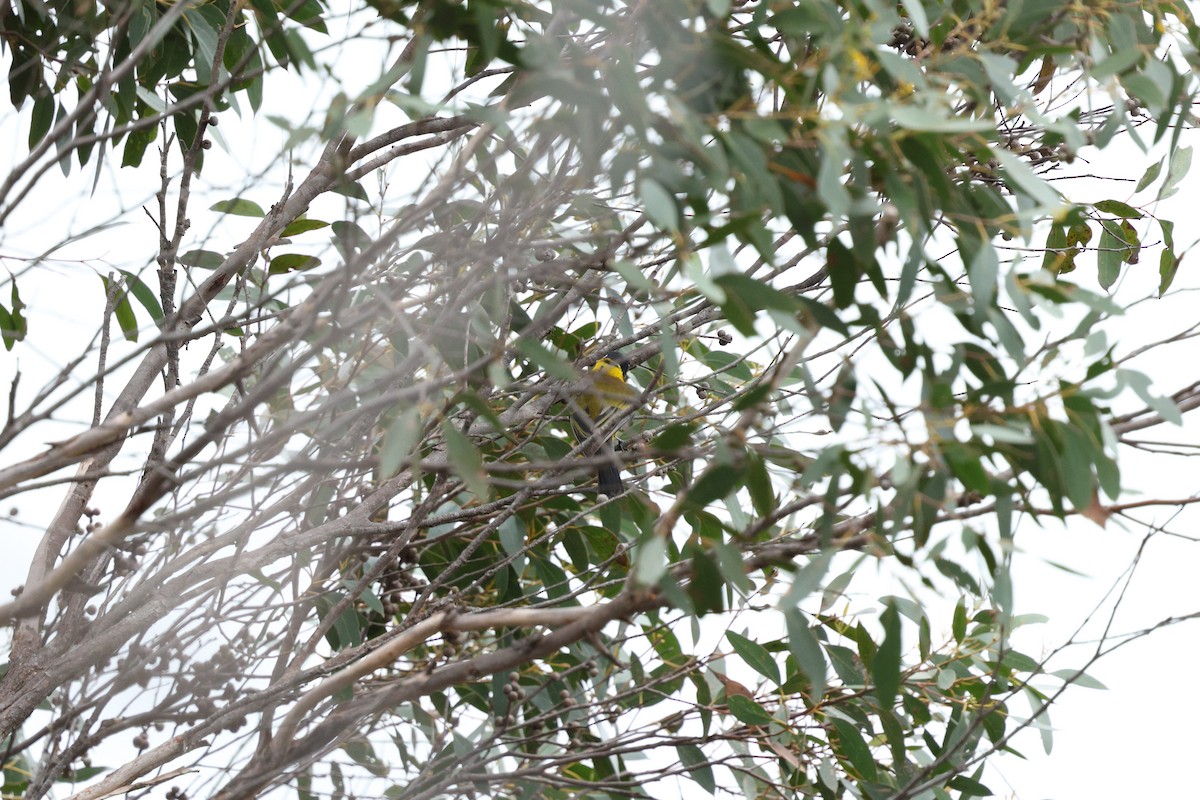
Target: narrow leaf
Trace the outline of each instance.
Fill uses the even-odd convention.
[[[482,456],[468,437],[460,431],[449,420],[445,420],[441,426],[446,445],[448,459],[456,475],[464,481],[468,490],[481,500],[487,499],[490,493],[486,474],[483,468]]]
[[[881,620],[884,630],[884,639],[871,664],[872,676],[874,680],[876,696],[884,707],[891,708],[900,686],[901,625],[898,611],[893,603],[890,602],[881,616]]]
[[[419,414],[415,406],[406,409],[390,424],[384,437],[380,452],[380,474],[385,478],[395,475],[402,463],[412,452],[413,446],[418,440],[421,430]]]
[[[746,637],[730,631],[726,633],[726,637],[737,653],[746,663],[762,675],[776,684],[780,684],[780,674],[778,666],[767,650],[761,645]]]

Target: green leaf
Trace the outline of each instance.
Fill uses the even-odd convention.
[[[1110,199],[1095,203],[1093,207],[1098,211],[1122,218],[1131,219],[1140,219],[1144,216],[1141,212],[1125,203],[1115,200]]]
[[[760,518],[767,518],[776,510],[777,504],[770,477],[764,460],[756,452],[748,451],[746,459],[746,485],[749,491],[754,509]]]
[[[900,668],[901,646],[901,624],[898,612],[894,603],[889,602],[880,619],[884,629],[884,639],[871,663],[871,670],[875,685],[875,693],[881,704],[889,708],[893,705],[901,682]]]
[[[811,693],[812,698],[821,698],[824,694],[827,681],[827,664],[819,642],[802,612],[795,608],[791,608],[784,611],[789,650],[795,659],[800,669],[812,684]]]
[[[833,552],[822,552],[812,557],[805,565],[795,572],[790,586],[779,601],[779,607],[783,609],[795,608],[802,600],[817,590],[828,569],[833,557]]]
[[[388,766],[378,758],[369,740],[363,737],[357,737],[344,743],[340,746],[354,762],[366,768],[369,773],[381,778],[389,772]]]
[[[574,381],[580,377],[573,366],[560,356],[550,351],[539,342],[529,339],[521,339],[516,344],[516,349],[536,366],[541,368],[552,378],[568,381]]]
[[[826,134],[823,141],[824,149],[818,170],[816,191],[819,197],[825,204],[829,214],[835,219],[844,217],[849,210],[851,199],[850,193],[843,181],[846,163],[850,157],[845,126],[831,124],[825,128]]]
[[[1069,247],[1066,228],[1056,224],[1051,229],[1046,242],[1042,268],[1052,274],[1057,274],[1070,272],[1075,268],[1074,261],[1074,255],[1067,251]]]
[[[126,284],[133,295],[150,314],[153,320],[158,321],[163,318],[164,313],[154,292],[137,276],[125,270],[119,270],[126,280]]]
[[[220,26],[215,26],[209,20],[203,9],[189,9],[183,13],[187,29],[198,46],[194,59],[194,66],[201,82],[208,82],[216,56],[216,50],[218,45]]]
[[[703,550],[697,549],[692,558],[691,569],[691,579],[688,585],[688,593],[692,600],[696,614],[701,615],[712,612],[719,613],[724,610],[725,582],[718,564]]]
[[[1160,189],[1156,199],[1160,200],[1168,198],[1177,192],[1179,184],[1187,174],[1190,169],[1193,151],[1191,147],[1178,147],[1170,156],[1167,177]]]
[[[328,227],[329,223],[323,221],[312,219],[298,219],[287,225],[280,234],[280,237],[288,237],[293,236],[310,231]]]
[[[10,341],[14,342],[23,341],[27,335],[28,323],[22,312],[26,306],[19,295],[18,286],[14,278],[11,285],[11,311],[7,312],[8,319],[4,329],[6,344],[11,349]],[[134,335],[136,340],[136,322],[134,328]],[[133,309],[129,308],[130,316]]]
[[[1116,281],[1119,276],[1125,248],[1125,244],[1123,240],[1116,237],[1107,226],[1102,226],[1098,256],[1098,283],[1107,291]]]
[[[679,216],[675,198],[659,183],[651,178],[643,178],[639,184],[639,193],[644,205],[645,213],[656,226],[664,230],[677,230],[679,226]]]
[[[650,441],[650,450],[670,452],[692,444],[692,436],[699,427],[696,423],[672,423],[661,428],[659,433]]]
[[[322,7],[318,0],[302,0],[298,2],[289,2],[281,5],[286,14],[291,18],[305,26],[321,33],[327,33],[327,29],[321,16]]]
[[[1042,178],[1023,160],[1005,147],[992,147],[992,153],[1002,168],[1006,182],[1013,188],[1019,188],[1035,202],[1046,208],[1057,208],[1063,204],[1063,197]]]
[[[269,274],[282,274],[295,271],[304,271],[315,268],[321,264],[321,260],[314,256],[293,253],[277,256],[270,261]]]
[[[964,599],[960,599],[955,608],[953,616],[952,631],[954,639],[957,643],[961,644],[964,639],[966,634],[967,618],[967,612]]]
[[[34,102],[30,124],[28,140],[28,148],[33,150],[49,130],[53,122],[56,106],[54,93],[47,93],[37,98]]]
[[[608,263],[608,267],[619,274],[633,289],[640,291],[658,291],[658,286],[651,280],[633,263],[619,259],[614,259]]]
[[[58,782],[64,782],[77,783],[86,781],[106,772],[111,768],[100,766],[85,766],[73,770],[55,779]]]
[[[773,721],[773,717],[758,703],[740,694],[727,695],[727,702],[731,713],[741,722],[751,725],[767,725]]]
[[[858,562],[852,567],[828,582],[823,589],[820,609],[822,613],[828,611],[843,596],[846,589],[856,574]]]
[[[678,744],[676,749],[679,756],[680,764],[687,768],[687,776],[710,794],[715,794],[716,785],[714,775],[708,760],[698,746],[691,744]]]
[[[836,734],[835,751],[845,758],[856,771],[864,778],[871,781],[877,780],[877,765],[864,738],[857,728],[850,722],[841,718],[835,718],[832,723]]]
[[[410,407],[403,410],[390,424],[385,434],[380,451],[380,472],[382,477],[386,479],[396,474],[402,464],[412,452],[422,430],[418,411],[416,407]]]
[[[950,780],[948,785],[952,788],[962,792],[962,795],[968,797],[981,797],[992,796],[993,792],[986,786],[964,775],[958,775]]]
[[[263,209],[256,203],[252,201],[240,198],[235,198],[227,200],[219,201],[210,207],[210,210],[224,213],[232,215],[260,218],[265,216]]]
[[[799,310],[799,303],[795,298],[776,289],[764,282],[741,274],[730,273],[718,276],[714,281],[728,292],[736,294],[754,310],[775,309],[791,312]]]
[[[213,251],[203,250],[193,250],[185,253],[178,259],[181,265],[204,269],[217,269],[224,263],[225,257],[219,253]]]
[[[1048,673],[1072,685],[1099,690],[1106,690],[1109,688],[1098,680],[1084,672],[1071,669],[1061,669]]]
[[[129,134],[123,149],[122,166],[139,166],[148,147],[155,139],[157,135],[157,126],[149,126],[142,129],[133,131]]]
[[[730,464],[715,464],[707,469],[687,491],[685,500],[688,507],[696,509],[702,509],[712,502],[726,497],[739,487],[743,473],[741,469]]]
[[[653,533],[643,538],[637,550],[635,563],[634,578],[637,583],[642,586],[654,586],[666,572],[668,555],[666,542],[663,536]]]
[[[925,107],[915,105],[891,106],[891,120],[906,130],[939,133],[952,133],[981,132],[990,130],[991,126],[987,120],[973,118],[961,115],[951,115],[949,109]]]
[[[762,675],[778,685],[780,684],[780,674],[778,666],[767,650],[756,642],[742,635],[729,631],[726,637],[738,655],[750,666]]]
[[[1135,193],[1141,192],[1156,180],[1162,169],[1165,159],[1161,159],[1149,167],[1145,172],[1136,185],[1135,189]]]
[[[1158,114],[1167,101],[1166,91],[1168,87],[1163,87],[1145,72],[1135,72],[1121,76],[1120,80],[1128,92],[1132,94],[1153,112]]]
[[[334,244],[345,258],[349,258],[354,252],[366,249],[372,242],[371,238],[362,227],[352,221],[335,221],[330,225],[335,237]]]
[[[848,413],[855,398],[857,389],[857,380],[854,368],[850,360],[845,360],[837,375],[831,393],[827,413],[832,427],[835,432],[840,430],[844,424]]]
[[[444,420],[441,426],[447,449],[447,456],[456,476],[463,480],[468,490],[480,500],[486,500],[490,494],[489,486],[481,455],[468,436],[463,433],[449,420]]]
[[[332,191],[336,193],[352,199],[367,201],[369,200],[369,196],[364,188],[358,182],[347,181],[343,180],[334,186]]]
[[[726,582],[745,593],[752,591],[754,587],[753,583],[747,575],[741,552],[738,548],[730,544],[722,542],[714,542],[712,546],[712,552],[716,555],[718,568]]]
[[[1174,280],[1181,262],[1181,257],[1177,257],[1169,250],[1164,248],[1160,254],[1159,273],[1160,277],[1159,288],[1159,296],[1163,295],[1170,287]]]
[[[138,326],[135,314],[128,298],[128,293],[121,287],[117,287],[114,299],[113,313],[125,339],[135,343],[138,339]],[[110,282],[107,277],[101,276],[106,298],[108,297]]]

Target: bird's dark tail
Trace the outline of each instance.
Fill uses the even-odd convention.
[[[624,492],[624,486],[618,468],[612,465],[604,465],[599,468],[597,475],[598,481],[598,493],[606,495],[610,497],[614,497]]]

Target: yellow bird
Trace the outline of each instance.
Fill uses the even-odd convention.
[[[598,359],[589,373],[593,387],[582,394],[578,401],[579,410],[572,415],[572,428],[577,441],[584,442],[618,410],[626,407],[638,398],[639,393],[626,382],[629,366],[628,360],[617,351]],[[614,462],[601,465],[597,471],[598,492],[613,497],[624,492],[624,487],[610,441],[599,444],[598,452],[607,454]]]

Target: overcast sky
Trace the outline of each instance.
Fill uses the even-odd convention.
[[[1108,656],[1088,672],[1109,689],[1074,688],[1051,710],[1054,750],[1047,757],[1037,731],[1026,732],[1014,743],[1029,759],[996,759],[986,782],[1000,795],[1028,800],[1120,797],[1172,797],[1196,791],[1182,769],[1200,750],[1200,697],[1185,680],[1200,657],[1196,623],[1169,626]],[[1048,622],[1022,630],[1015,641],[1027,654],[1040,657],[1073,636],[1080,644],[1059,655],[1053,665],[1064,669],[1085,664],[1110,621],[1114,587],[1119,589],[1147,533],[1113,518],[1104,529],[1080,517],[1066,522],[1025,523],[1018,533],[1014,574],[1016,610],[1048,615]],[[136,272],[146,268],[157,238],[148,216],[130,215],[129,224],[64,247],[34,273],[18,280],[30,313],[30,339],[0,358],[0,387],[5,388],[18,368],[25,386],[39,386],[83,346],[81,338],[91,335],[104,293],[98,276],[114,266]],[[32,256],[61,237],[63,230],[82,231],[152,198],[157,173],[152,147],[141,170],[103,171],[94,197],[88,195],[92,167],[64,178],[56,169],[2,234],[0,256]],[[1169,529],[1150,538],[1110,628],[1110,635],[1145,630],[1169,618],[1200,612],[1196,575],[1195,511],[1152,507],[1132,512],[1140,521]],[[239,183],[271,162],[279,149],[280,129],[259,119],[254,127],[240,125],[234,113],[222,114],[220,135],[236,145],[231,153],[211,150],[204,178],[213,202],[224,195],[246,194],[265,208],[277,198]],[[1119,355],[1188,327],[1196,321],[1194,263],[1185,255],[1173,297],[1141,304],[1107,327]],[[1074,168],[1106,178],[1065,181],[1058,186],[1070,198],[1090,202],[1113,197],[1140,206],[1153,198],[1153,190],[1132,197],[1133,183],[1161,152],[1149,157],[1127,143]],[[1198,490],[1194,464],[1186,458],[1147,455],[1126,450],[1121,465],[1128,496],[1188,498]],[[0,590],[21,584],[32,550],[61,493],[56,488],[40,494],[37,504],[22,498],[13,503],[20,513],[4,522],[5,559],[0,559]],[[1200,351],[1190,338],[1137,359],[1166,395],[1200,378]],[[1150,210],[1178,222],[1177,241],[1186,250],[1200,234],[1194,221],[1200,195],[1187,180],[1178,194]],[[1151,250],[1127,270],[1113,291],[1119,299],[1148,296],[1157,284],[1157,250]],[[296,98],[308,99],[319,119],[324,102],[300,80],[293,91],[268,93],[267,99],[287,97],[267,110],[299,119],[307,110],[296,106]],[[28,108],[21,116],[0,116],[0,150],[12,160],[22,157]],[[1146,438],[1170,442],[1200,442],[1195,414],[1182,429],[1164,425],[1146,432]],[[78,431],[71,418],[90,418],[90,398],[63,414],[62,437]],[[865,604],[895,588],[871,585],[866,574],[852,588]],[[1096,291],[1094,258],[1084,257],[1075,278]],[[197,213],[193,233],[200,239],[216,219]],[[240,238],[225,227],[215,239],[230,249]],[[1157,228],[1146,221],[1136,224],[1145,241],[1155,241]],[[43,443],[26,442],[27,451],[6,453],[6,462],[31,453]],[[426,156],[417,154],[403,168],[419,172]],[[19,274],[23,262],[5,258],[2,266]],[[1195,133],[1184,133],[1181,144],[1198,145]],[[336,215],[337,198],[326,209]],[[1081,576],[1053,566],[1062,563]],[[1053,681],[1038,686],[1052,691]]]

